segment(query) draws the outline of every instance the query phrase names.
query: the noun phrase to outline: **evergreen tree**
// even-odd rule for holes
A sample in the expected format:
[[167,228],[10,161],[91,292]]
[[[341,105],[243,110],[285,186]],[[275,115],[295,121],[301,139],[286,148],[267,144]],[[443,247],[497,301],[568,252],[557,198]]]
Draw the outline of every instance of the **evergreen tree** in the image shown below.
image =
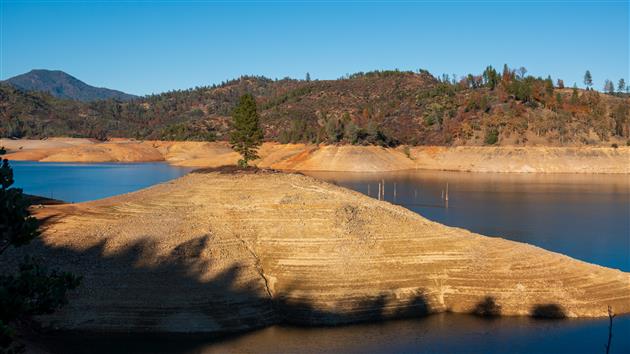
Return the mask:
[[360,130],[358,126],[351,120],[345,124],[344,133],[344,137],[346,141],[354,145],[358,143]]
[[563,89],[565,88],[564,83],[565,82],[561,79],[557,79],[557,83],[556,85],[559,89]]
[[308,83],[309,82],[311,81],[311,77],[309,72],[307,72],[306,75],[305,79]]
[[250,94],[246,94],[241,96],[238,104],[232,113],[232,130],[230,140],[231,147],[242,156],[238,163],[240,167],[246,167],[249,161],[259,158],[257,154],[257,149],[262,143],[263,133],[259,125],[259,117],[257,111],[256,103],[254,97]]
[[469,73],[466,78],[467,82],[469,88],[477,88],[473,85],[475,85],[475,83],[473,75]]
[[36,218],[30,217],[27,208],[29,206],[24,197],[21,189],[9,188],[14,182],[13,175],[13,171],[6,159],[0,159],[1,163],[0,170],[0,254],[6,250],[10,245],[20,246],[28,243],[38,235]]
[[572,90],[571,101],[571,105],[572,103],[574,105],[578,103],[579,96],[578,95],[578,89],[576,84],[574,83]]
[[592,76],[589,70],[588,69],[585,73],[584,78],[584,83],[587,87],[589,90],[592,85]]
[[624,137],[624,131],[626,138],[630,133],[630,118],[629,114],[630,109],[627,104],[619,103],[616,108],[612,110],[612,114],[611,115],[615,123],[615,127],[614,129],[615,135]]
[[328,137],[328,143],[336,143],[342,140],[344,135],[344,123],[335,118],[330,117],[325,124],[325,130]]
[[553,85],[553,82],[550,75],[549,75],[545,81],[545,88],[546,92],[550,97],[553,93],[554,87]]
[[485,84],[492,90],[494,90],[494,89],[498,83],[498,74],[495,69],[491,66],[488,66],[483,73],[483,76]]
[[621,94],[626,90],[626,86],[625,81],[622,77],[620,80],[619,78],[617,89],[618,93]]
[[615,93],[615,90],[613,82],[607,79],[605,81],[604,88],[604,92],[605,92],[612,95],[613,94]]
[[556,95],[556,100],[557,104],[561,107],[563,103],[563,96],[558,92]]
[[486,135],[484,141],[487,145],[493,145],[497,143],[499,139],[499,133],[497,129],[495,128],[490,128],[486,133]]
[[502,80],[504,84],[510,81],[512,74],[507,64],[504,64],[502,75]]

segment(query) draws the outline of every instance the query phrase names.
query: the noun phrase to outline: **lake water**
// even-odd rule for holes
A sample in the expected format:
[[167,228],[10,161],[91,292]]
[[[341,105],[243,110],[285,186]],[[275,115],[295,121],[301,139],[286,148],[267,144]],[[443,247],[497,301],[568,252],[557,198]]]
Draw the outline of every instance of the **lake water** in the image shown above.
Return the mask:
[[43,162],[17,161],[9,161],[14,171],[15,187],[22,188],[25,193],[71,202],[80,202],[104,198],[134,191],[176,178],[188,173],[191,169],[175,167],[165,163],[108,163],[86,164]]
[[[385,186],[385,200],[402,205],[428,218],[448,225],[462,227],[481,233],[529,243],[593,263],[630,271],[630,179],[626,176],[600,175],[537,175],[418,172],[380,173],[309,173],[312,175],[375,197],[382,181]],[[539,320],[528,318],[501,318],[490,320],[466,315],[441,314],[419,319],[336,327],[310,328],[275,326],[243,334],[220,338],[204,336],[98,337],[70,335],[43,339],[41,343],[51,351],[62,353],[84,353],[88,347],[91,353],[193,353],[364,352],[492,353],[499,352],[523,353],[602,352],[607,338],[607,319],[585,320]],[[139,189],[183,175],[189,171],[160,163],[138,164],[75,164],[12,162],[17,183],[25,192],[75,202],[96,199]],[[622,316],[615,319],[612,353],[630,353],[630,316]],[[448,187],[448,208],[444,198]]]
[[[219,338],[194,335],[172,336],[143,336],[89,337],[71,335],[43,340],[44,346],[60,353],[85,353],[86,348],[90,348],[90,353],[184,353],[188,354],[211,353],[515,353],[603,353],[608,333],[607,320],[539,320],[523,317],[488,319],[468,315],[439,314],[413,320],[400,320],[369,324],[360,324],[337,327],[309,328],[285,326],[274,326],[244,334]],[[630,353],[630,344],[627,334],[630,330],[630,317],[615,318],[611,353]]]

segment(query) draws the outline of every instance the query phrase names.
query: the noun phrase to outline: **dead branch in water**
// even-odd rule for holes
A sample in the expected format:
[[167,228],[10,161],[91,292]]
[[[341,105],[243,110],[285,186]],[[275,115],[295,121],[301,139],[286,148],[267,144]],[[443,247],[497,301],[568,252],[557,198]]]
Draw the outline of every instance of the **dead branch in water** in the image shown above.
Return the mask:
[[616,315],[614,314],[611,306],[608,306],[609,327],[608,336],[608,341],[606,345],[605,346],[606,350],[606,354],[609,354],[611,345],[612,336],[613,320]]

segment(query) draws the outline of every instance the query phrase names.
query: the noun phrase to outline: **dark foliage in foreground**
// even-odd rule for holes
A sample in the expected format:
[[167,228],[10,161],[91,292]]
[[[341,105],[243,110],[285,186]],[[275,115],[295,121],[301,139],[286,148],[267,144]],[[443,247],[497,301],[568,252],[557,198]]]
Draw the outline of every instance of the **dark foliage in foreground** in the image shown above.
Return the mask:
[[[48,270],[40,260],[30,257],[26,257],[15,272],[2,268],[0,275],[0,352],[15,353],[22,352],[24,348],[14,341],[16,334],[15,325],[26,320],[31,316],[51,313],[66,303],[66,292],[79,286],[80,279],[72,274],[55,270]],[[8,263],[4,253],[10,246],[19,247],[27,244],[39,235],[37,220],[28,213],[29,202],[20,189],[10,187],[13,183],[13,172],[7,160],[2,160],[0,172],[0,256],[4,265]]]

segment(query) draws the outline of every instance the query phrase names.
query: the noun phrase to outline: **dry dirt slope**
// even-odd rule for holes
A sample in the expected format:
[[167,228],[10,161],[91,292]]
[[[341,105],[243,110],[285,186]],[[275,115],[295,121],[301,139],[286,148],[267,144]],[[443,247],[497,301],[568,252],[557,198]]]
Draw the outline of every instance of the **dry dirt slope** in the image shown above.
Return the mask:
[[58,328],[103,331],[211,332],[243,330],[284,321],[308,324],[335,323],[416,315],[444,311],[489,314],[551,316],[603,316],[609,304],[619,313],[630,312],[630,274],[586,263],[525,244],[480,235],[434,223],[403,208],[301,175],[265,172],[251,173],[205,173],[195,173],[142,191],[93,202],[72,205],[48,206],[38,209],[35,215],[46,220],[42,241],[26,249],[44,255],[50,263],[84,276],[82,287],[72,297],[69,306],[42,320]]
[[[261,159],[254,162],[258,167],[297,171],[332,171],[377,172],[418,169],[483,172],[556,173],[607,173],[630,174],[630,147],[472,147],[429,147],[421,146],[408,148],[400,147],[394,149],[374,146],[284,144],[264,143],[259,150]],[[121,139],[100,143],[83,139],[60,138],[45,140],[14,140],[0,139],[0,146],[4,146],[10,151],[6,158],[13,160],[32,160],[48,162],[129,162],[166,161],[173,165],[191,167],[215,167],[236,164],[240,157],[225,143],[150,141],[133,141]]]

